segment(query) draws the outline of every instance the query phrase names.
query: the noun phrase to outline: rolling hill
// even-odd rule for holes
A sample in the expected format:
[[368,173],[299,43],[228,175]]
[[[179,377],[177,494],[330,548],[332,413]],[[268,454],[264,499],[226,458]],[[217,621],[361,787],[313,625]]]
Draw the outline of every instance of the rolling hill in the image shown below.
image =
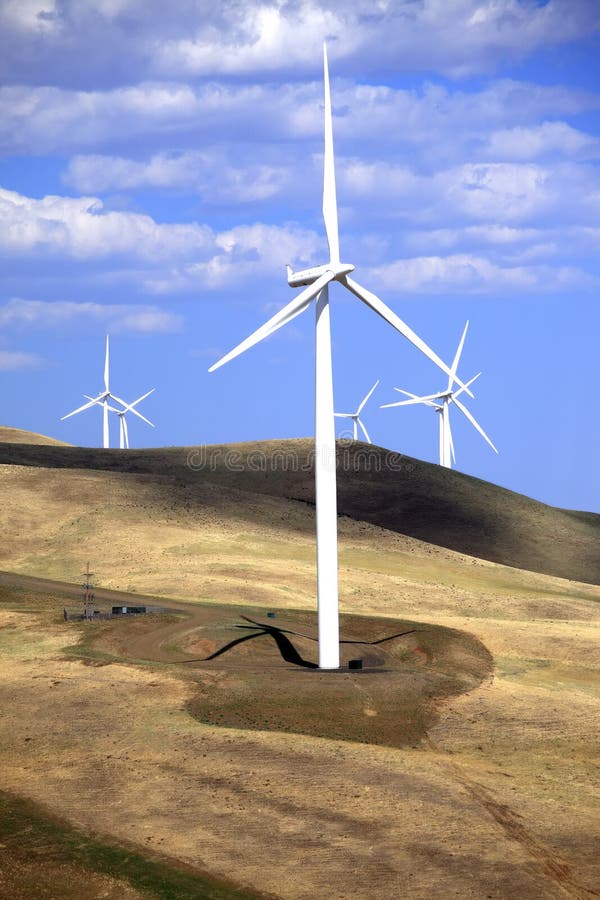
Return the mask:
[[[473,477],[362,443],[339,444],[338,449],[338,512],[342,516],[476,558],[544,574],[595,584],[600,583],[600,515],[555,508]],[[236,493],[240,515],[245,505],[256,506],[256,495],[266,495],[277,501],[293,501],[314,506],[314,481],[312,463],[312,441],[307,439],[193,447],[146,449],[123,451],[65,446],[24,432],[4,428],[0,435],[0,465],[52,470],[102,472],[128,476],[144,476],[147,491],[153,482],[162,497],[169,482],[187,510],[206,502],[206,490],[218,488]],[[279,514],[295,518],[289,511]]]
[[[316,671],[314,498],[309,441],[270,442],[207,448],[107,451],[38,443],[7,429],[0,450],[1,528],[0,571],[0,703],[6,723],[0,765],[12,807],[0,791],[0,866],[10,853],[9,886],[42,871],[57,896],[67,895],[63,885],[89,885],[89,897],[108,896],[109,883],[97,890],[78,836],[61,863],[45,819],[57,815],[83,834],[105,836],[94,844],[93,861],[110,846],[131,851],[170,863],[169,878],[182,867],[288,900],[327,897],[495,897],[499,900],[597,896],[598,866],[597,724],[600,699],[600,595],[597,554],[599,516],[554,509],[473,478],[360,444],[339,446],[339,535],[342,659],[362,658],[364,670]],[[97,606],[161,597],[169,614],[82,623],[63,620],[63,607],[81,605],[80,575],[88,559],[94,572]],[[131,880],[123,868],[111,869],[113,896],[126,897]],[[13,832],[21,849],[15,865]],[[15,813],[28,822],[17,830]]]

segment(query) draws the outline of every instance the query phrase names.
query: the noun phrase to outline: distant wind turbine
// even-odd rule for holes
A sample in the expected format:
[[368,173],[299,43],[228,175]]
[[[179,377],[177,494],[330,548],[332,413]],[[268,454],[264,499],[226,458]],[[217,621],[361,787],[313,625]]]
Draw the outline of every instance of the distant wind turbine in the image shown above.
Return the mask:
[[360,418],[360,414],[368,401],[379,384],[379,380],[378,380],[363,399],[355,413],[334,413],[335,417],[351,419],[353,424],[353,439],[355,442],[358,438],[358,425],[361,428],[368,443],[371,444],[372,442],[364,425]]
[[471,423],[497,454],[498,450],[467,408],[458,399],[459,395],[469,388],[481,374],[480,372],[464,385],[457,389],[453,389],[453,382],[457,380],[456,373],[464,344],[469,322],[467,321],[453,361],[447,387],[445,391],[425,396],[419,396],[398,388],[394,389],[411,399],[393,403],[385,404],[380,408],[389,408],[420,404],[434,408],[439,415],[439,453],[440,465],[452,468],[452,459],[456,463],[455,453],[450,424],[450,407],[453,403]]
[[[109,424],[108,420],[109,406],[109,399],[115,400],[119,404],[124,407],[129,407],[126,402],[111,392],[109,388],[109,337],[107,334],[106,339],[105,361],[104,370],[104,391],[81,406],[61,418],[61,421],[66,419],[96,405],[101,405],[103,409],[103,448],[109,448]],[[143,418],[136,410],[132,409],[133,413]]]
[[273,333],[307,309],[316,297],[315,455],[318,622],[319,646],[319,667],[325,669],[339,669],[339,621],[338,598],[336,463],[329,297],[328,284],[334,280],[351,292],[396,329],[448,375],[450,370],[437,354],[427,346],[421,338],[374,294],[349,277],[355,266],[340,262],[330,88],[326,46],[324,45],[324,127],[325,133],[324,166],[323,215],[329,250],[329,261],[323,265],[296,272],[287,266],[288,284],[293,287],[307,286],[295,298],[264,324],[211,367],[212,372]]
[[[108,404],[108,410],[119,417],[119,445],[120,449],[129,449],[129,443],[128,428],[126,418],[126,413],[132,412],[149,425],[155,427],[153,423],[134,408],[138,404],[156,390],[154,388],[131,403],[126,405],[121,410]],[[94,400],[98,405],[102,404],[102,400]],[[88,399],[93,400],[94,398],[84,395]]]

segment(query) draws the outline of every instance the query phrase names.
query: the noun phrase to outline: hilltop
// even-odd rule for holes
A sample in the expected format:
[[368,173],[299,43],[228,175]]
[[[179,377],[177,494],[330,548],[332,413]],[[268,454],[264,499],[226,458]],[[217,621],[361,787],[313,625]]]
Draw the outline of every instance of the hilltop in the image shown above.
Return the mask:
[[0,426],[0,443],[41,445],[66,447],[70,445],[57,439],[33,432],[7,426]]
[[[338,512],[342,516],[462,554],[516,568],[594,584],[600,584],[600,515],[556,508],[460,472],[357,442],[338,444]],[[219,487],[224,504],[231,504],[237,518],[255,518],[258,494],[284,503],[284,508],[278,507],[275,520],[292,527],[298,516],[297,503],[314,506],[313,444],[311,440],[266,441],[203,447],[178,447],[122,451],[64,446],[16,431],[23,440],[0,444],[0,464],[55,471],[55,479],[61,480],[58,471],[84,471],[125,476],[144,476],[144,489],[163,503],[165,484],[172,483],[171,502],[188,513],[206,504],[206,494]],[[260,515],[269,515],[266,506]]]

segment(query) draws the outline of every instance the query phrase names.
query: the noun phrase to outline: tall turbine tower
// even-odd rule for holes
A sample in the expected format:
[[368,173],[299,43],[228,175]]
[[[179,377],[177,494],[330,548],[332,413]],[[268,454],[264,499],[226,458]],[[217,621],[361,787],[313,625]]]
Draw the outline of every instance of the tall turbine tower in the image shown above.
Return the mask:
[[96,405],[102,406],[103,410],[103,448],[109,448],[109,425],[108,421],[109,405],[110,398],[125,407],[129,406],[125,401],[113,394],[109,388],[109,337],[107,334],[106,341],[105,361],[104,370],[104,391],[88,402],[66,415],[61,417],[61,421],[66,419]]
[[458,399],[461,393],[470,387],[481,374],[476,375],[462,387],[455,389],[453,384],[456,379],[456,373],[464,344],[469,322],[467,321],[453,361],[446,390],[431,395],[419,396],[398,388],[394,389],[411,399],[393,403],[385,404],[380,408],[391,408],[419,404],[427,405],[435,410],[439,415],[439,455],[440,465],[448,468],[452,468],[452,460],[456,461],[450,423],[450,407],[453,403],[471,423],[497,454],[497,449],[470,412]]
[[368,433],[360,417],[362,411],[375,390],[379,384],[379,380],[378,380],[363,399],[355,413],[334,413],[335,417],[342,418],[348,418],[352,420],[353,426],[353,440],[358,441],[358,427],[360,427],[366,439],[367,443],[371,444],[372,442]]
[[337,540],[336,465],[329,299],[328,283],[336,281],[351,292],[395,328],[447,374],[451,374],[450,369],[406,324],[376,296],[348,276],[355,266],[340,261],[333,145],[331,102],[326,46],[324,45],[325,141],[324,164],[323,213],[330,259],[323,265],[294,273],[288,265],[288,284],[293,287],[307,286],[295,298],[263,325],[210,368],[212,372],[273,333],[304,311],[316,299],[315,342],[316,346],[315,401],[315,459],[319,667],[325,669],[339,669],[339,630]]
[[[121,409],[108,405],[108,410],[119,417],[119,445],[120,449],[129,449],[129,442],[128,427],[126,419],[126,414],[130,411],[152,427],[155,427],[153,423],[134,408],[156,390],[154,388],[131,403],[126,405]],[[94,400],[98,405],[102,405],[102,400]],[[84,395],[86,399],[93,400],[89,395]]]

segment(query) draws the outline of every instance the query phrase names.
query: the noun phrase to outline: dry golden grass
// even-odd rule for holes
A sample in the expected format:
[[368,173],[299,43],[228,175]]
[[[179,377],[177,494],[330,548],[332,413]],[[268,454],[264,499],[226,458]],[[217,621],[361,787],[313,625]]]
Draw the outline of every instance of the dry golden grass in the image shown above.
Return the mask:
[[0,443],[13,443],[18,444],[23,443],[36,445],[64,447],[72,445],[44,435],[28,431],[7,426],[0,426]]
[[[61,648],[77,639],[78,630],[57,621],[62,598],[47,599],[35,618],[8,611],[4,614],[0,663],[0,704],[6,715],[0,761],[4,786],[61,812],[76,824],[160,849],[162,853],[285,898],[493,898],[597,897],[600,791],[595,763],[599,714],[600,588],[481,561],[359,522],[340,519],[341,603],[347,613],[410,619],[470,632],[485,645],[495,659],[493,675],[468,693],[439,703],[438,718],[420,747],[399,749],[274,732],[215,727],[195,721],[188,709],[198,685],[163,664],[91,666],[65,656]],[[103,585],[199,602],[218,601],[240,606],[314,610],[314,523],[310,506],[205,483],[190,502],[186,486],[152,475],[5,467],[2,476],[4,530],[2,569],[73,581],[89,558]],[[205,688],[218,690],[219,672],[206,672]],[[16,593],[5,600],[6,608],[20,609]]]

